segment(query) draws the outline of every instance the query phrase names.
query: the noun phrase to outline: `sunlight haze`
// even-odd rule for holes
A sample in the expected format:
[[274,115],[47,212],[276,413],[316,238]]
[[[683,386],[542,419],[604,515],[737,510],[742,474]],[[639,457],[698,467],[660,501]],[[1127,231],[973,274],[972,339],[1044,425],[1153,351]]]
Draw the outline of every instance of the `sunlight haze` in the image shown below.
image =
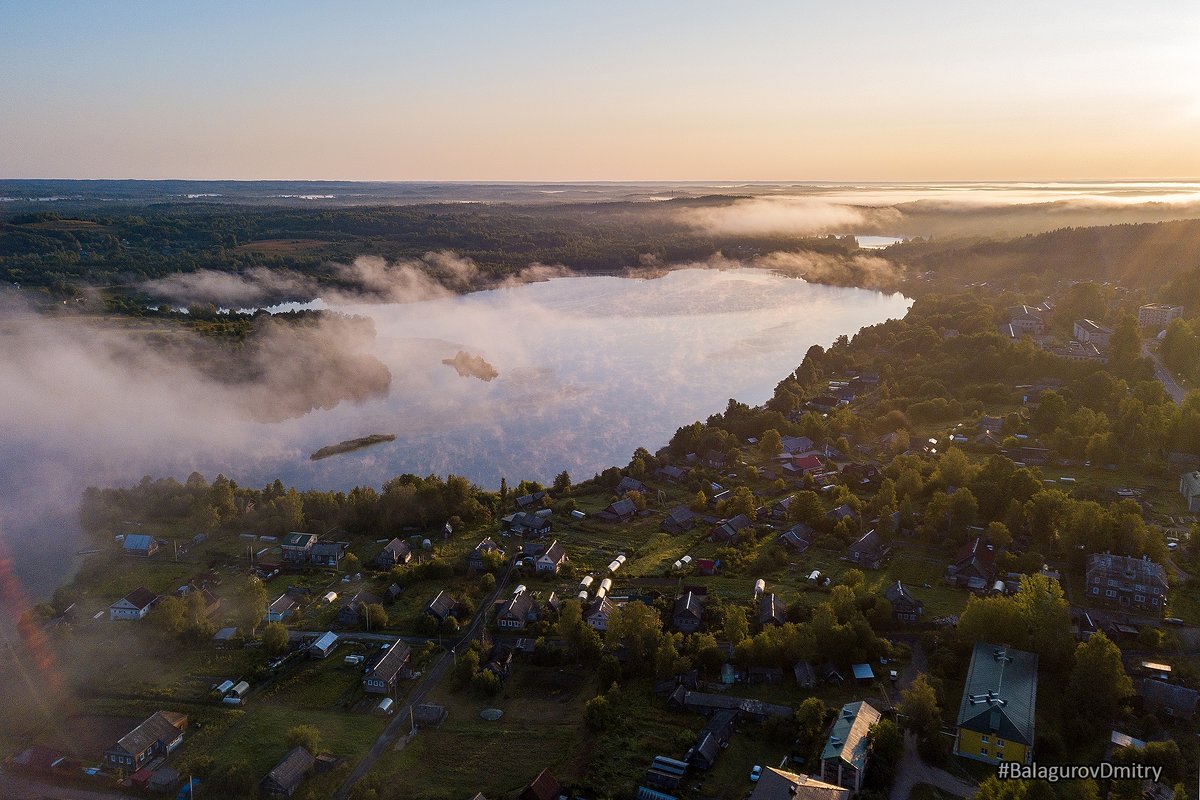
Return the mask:
[[1200,7],[1193,3],[818,3],[467,3],[437,4],[385,3],[28,3],[0,2],[6,46],[0,51],[0,177],[542,181],[619,180],[1016,180],[1184,178],[1200,175]]

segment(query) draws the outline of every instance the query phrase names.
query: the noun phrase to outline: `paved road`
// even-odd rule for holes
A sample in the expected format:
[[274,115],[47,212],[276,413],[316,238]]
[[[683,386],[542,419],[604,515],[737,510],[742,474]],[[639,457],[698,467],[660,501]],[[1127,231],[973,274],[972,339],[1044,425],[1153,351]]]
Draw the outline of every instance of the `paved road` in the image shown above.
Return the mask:
[[957,797],[970,798],[975,795],[977,787],[964,781],[944,770],[927,764],[921,760],[916,748],[916,737],[906,733],[904,753],[897,767],[894,783],[889,796],[891,800],[907,800],[914,786],[920,783],[928,783]]
[[[424,673],[420,681],[410,692],[405,705],[399,709],[369,751],[334,795],[334,800],[345,800],[352,786],[369,772],[376,762],[400,735],[410,730],[410,710],[419,703],[436,687],[453,662],[451,652],[444,652]],[[494,593],[481,603],[471,623],[459,637],[449,643],[453,650],[461,649],[481,631],[488,613],[508,582],[515,567],[511,564],[498,582]]]
[[0,797],[17,800],[137,800],[136,796],[110,791],[102,791],[55,785],[24,776],[0,773]]
[[1181,405],[1188,392],[1177,384],[1173,376],[1163,363],[1157,352],[1151,351],[1149,344],[1144,342],[1142,348],[1143,355],[1151,359],[1153,363],[1155,375],[1162,384],[1177,405]]

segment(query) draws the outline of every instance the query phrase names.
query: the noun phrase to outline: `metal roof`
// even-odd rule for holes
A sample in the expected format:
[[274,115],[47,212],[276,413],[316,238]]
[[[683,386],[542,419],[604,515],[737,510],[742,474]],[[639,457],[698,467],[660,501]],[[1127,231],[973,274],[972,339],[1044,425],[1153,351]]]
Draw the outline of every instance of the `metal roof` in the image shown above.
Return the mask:
[[957,722],[958,727],[1031,745],[1034,741],[1034,722],[1037,682],[1037,655],[995,644],[977,643],[973,650]]
[[840,759],[860,770],[865,763],[868,747],[867,734],[871,726],[878,722],[881,716],[879,711],[864,700],[844,705],[834,723],[821,755],[821,760]]
[[338,638],[336,633],[329,631],[327,631],[314,641],[311,647],[323,650],[331,647],[336,643]]

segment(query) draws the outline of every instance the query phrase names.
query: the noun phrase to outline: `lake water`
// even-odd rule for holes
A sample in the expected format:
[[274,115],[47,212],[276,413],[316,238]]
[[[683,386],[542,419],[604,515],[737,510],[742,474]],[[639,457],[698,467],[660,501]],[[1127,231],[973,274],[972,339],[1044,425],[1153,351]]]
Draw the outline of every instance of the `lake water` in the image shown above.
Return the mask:
[[[154,420],[155,409],[137,402],[150,394],[145,386],[118,384],[116,401],[82,425],[67,410],[35,424],[17,415],[14,425],[47,434],[25,439],[0,434],[0,511],[12,560],[34,594],[45,595],[71,572],[81,539],[72,509],[87,484],[124,485],[148,475],[185,477],[194,468],[211,480],[220,471],[245,485],[263,485],[276,477],[302,488],[345,489],[361,484],[377,486],[399,473],[460,474],[488,488],[526,478],[547,481],[564,468],[579,480],[613,465],[624,465],[639,445],[653,450],[666,444],[677,428],[722,410],[730,398],[757,405],[770,397],[776,384],[799,364],[809,347],[904,314],[912,301],[901,295],[811,284],[765,271],[687,269],[650,279],[610,277],[565,278],[416,303],[339,306],[337,310],[370,317],[376,326],[375,354],[393,374],[388,395],[317,411],[279,423],[222,423],[195,405]],[[313,462],[307,456],[321,447],[370,434],[395,434],[397,440]],[[498,373],[492,381],[463,376],[442,361],[461,351],[483,358]],[[68,384],[46,388],[46,408],[80,390]]]

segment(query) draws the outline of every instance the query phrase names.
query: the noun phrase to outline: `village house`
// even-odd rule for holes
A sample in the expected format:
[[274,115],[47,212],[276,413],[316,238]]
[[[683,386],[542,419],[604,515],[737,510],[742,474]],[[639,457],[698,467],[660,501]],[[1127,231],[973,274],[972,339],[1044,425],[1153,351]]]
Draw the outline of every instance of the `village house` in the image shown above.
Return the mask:
[[615,494],[619,497],[623,497],[630,492],[637,492],[643,494],[648,490],[645,484],[639,480],[628,476],[623,476],[615,489]]
[[123,620],[139,620],[144,618],[158,601],[159,596],[145,587],[139,587],[109,606],[110,621]]
[[159,711],[152,715],[123,737],[114,745],[104,751],[104,763],[111,769],[119,769],[129,774],[139,769],[152,759],[171,753],[182,741],[187,725],[187,716],[167,711]]
[[832,509],[826,514],[826,518],[830,519],[834,524],[846,520],[853,522],[857,520],[858,516],[853,507],[848,504],[842,504]]
[[151,536],[142,534],[129,534],[124,537],[122,544],[122,551],[124,555],[136,557],[148,557],[156,553],[159,548],[159,544],[155,538]]
[[1021,305],[1009,308],[1009,325],[1016,337],[1033,334],[1040,334],[1044,332],[1045,324],[1041,311],[1032,307]]
[[893,620],[905,622],[918,622],[924,611],[923,602],[913,597],[903,585],[901,581],[897,580],[883,591],[884,598],[891,604]]
[[438,593],[435,597],[428,602],[424,608],[424,612],[430,615],[440,623],[444,623],[454,612],[457,607],[457,601],[444,590]]
[[313,534],[298,532],[291,532],[286,535],[281,544],[282,556],[282,562],[295,566],[308,563],[310,553],[318,537]]
[[734,540],[740,531],[751,526],[752,522],[748,516],[744,514],[739,514],[732,518],[724,521],[712,529],[709,537],[712,541],[719,542],[728,542]]
[[590,627],[600,632],[606,631],[608,623],[617,606],[605,596],[592,601],[584,611],[583,618]]
[[559,800],[562,793],[562,788],[558,781],[544,768],[533,781],[518,796],[518,800]]
[[879,569],[891,550],[883,542],[876,530],[871,530],[862,536],[849,546],[847,552],[847,559],[852,563],[867,569]]
[[812,449],[815,443],[809,437],[801,436],[785,436],[781,438],[781,442],[783,453],[793,455],[804,453]]
[[1148,711],[1159,712],[1170,717],[1190,720],[1194,714],[1200,695],[1197,691],[1183,686],[1173,685],[1157,679],[1143,678],[1136,683],[1137,694],[1142,698],[1144,708]]
[[315,765],[315,758],[303,747],[296,747],[285,755],[265,777],[259,786],[263,794],[269,797],[291,797]]
[[1179,492],[1185,499],[1187,509],[1189,513],[1200,513],[1200,471],[1191,471],[1180,476]]
[[816,686],[817,682],[816,672],[810,663],[802,660],[796,663],[793,669],[793,673],[794,679],[798,686],[811,689]]
[[768,766],[763,770],[747,800],[850,800],[851,790],[819,780],[807,775],[788,772]]
[[672,616],[673,626],[676,631],[687,633],[693,633],[699,629],[702,621],[703,612],[699,597],[690,590],[676,600]]
[[536,572],[542,574],[558,574],[563,565],[569,560],[564,548],[555,539],[537,558],[535,564]]
[[497,643],[492,646],[484,659],[482,669],[490,672],[503,681],[510,674],[513,657],[513,648],[503,643]]
[[315,566],[325,568],[337,569],[348,545],[343,542],[317,542],[312,545],[309,552],[310,562]]
[[723,709],[712,715],[697,736],[696,743],[685,756],[687,763],[693,768],[707,770],[711,769],[722,749],[727,746],[734,730],[734,725],[738,712],[734,709]]
[[293,615],[298,604],[296,598],[285,592],[269,604],[264,621],[268,623],[275,622],[284,622]]
[[773,593],[766,593],[760,597],[758,620],[761,626],[765,627],[769,625],[781,626],[787,622],[787,612],[786,605]]
[[780,542],[795,554],[802,554],[808,549],[811,544],[814,533],[813,529],[803,523],[798,523],[783,533],[778,537]]
[[989,763],[1012,761],[1025,764],[1032,763],[1037,682],[1037,655],[1004,646],[978,642],[973,650],[956,725],[954,751],[957,755]]
[[370,592],[362,589],[347,603],[340,608],[335,620],[336,624],[349,627],[357,625],[365,615],[365,608],[370,605],[382,605],[382,599]]
[[519,510],[524,510],[536,508],[540,506],[548,494],[544,491],[539,491],[532,493],[515,498],[515,507]]
[[497,614],[497,626],[502,629],[517,630],[522,629],[529,623],[537,621],[540,615],[540,610],[537,602],[526,590],[516,593],[502,604]]
[[673,484],[677,484],[685,478],[688,471],[673,465],[668,464],[660,467],[655,471],[655,475],[662,480]]
[[362,687],[365,692],[381,694],[390,694],[395,690],[398,680],[406,675],[411,651],[410,645],[397,640],[388,649],[375,665],[364,674],[362,681]]
[[596,514],[597,519],[605,522],[616,523],[621,523],[626,522],[633,518],[637,513],[637,508],[632,499],[627,497],[614,502],[604,509]]
[[993,546],[986,543],[982,537],[976,536],[969,540],[957,553],[947,569],[947,579],[958,587],[979,591],[985,590],[991,585],[995,572],[996,551]]
[[683,685],[678,685],[668,699],[668,705],[710,717],[725,710],[734,710],[739,718],[759,722],[772,717],[791,719],[794,715],[794,710],[788,706],[768,703],[761,700],[737,697],[724,694],[706,693],[689,690]]
[[844,705],[835,719],[821,754],[820,779],[848,789],[856,793],[862,789],[869,746],[868,731],[881,717],[880,712],[864,700]]
[[392,538],[372,560],[371,565],[378,569],[389,570],[398,565],[408,564],[412,556],[410,545],[398,538]]
[[483,571],[486,567],[484,556],[489,553],[498,553],[503,556],[504,552],[502,548],[490,537],[486,537],[474,547],[468,557],[468,568],[475,571]]
[[676,507],[669,513],[659,527],[665,531],[672,534],[680,534],[690,530],[695,519],[695,514],[685,506],[680,506]]
[[1165,606],[1168,584],[1165,569],[1147,557],[1137,558],[1104,553],[1089,555],[1086,564],[1085,580],[1087,596],[1091,601],[1154,614],[1161,614]]
[[514,534],[531,538],[540,538],[549,534],[552,529],[552,522],[549,514],[518,512],[503,517],[501,521],[503,529]]

